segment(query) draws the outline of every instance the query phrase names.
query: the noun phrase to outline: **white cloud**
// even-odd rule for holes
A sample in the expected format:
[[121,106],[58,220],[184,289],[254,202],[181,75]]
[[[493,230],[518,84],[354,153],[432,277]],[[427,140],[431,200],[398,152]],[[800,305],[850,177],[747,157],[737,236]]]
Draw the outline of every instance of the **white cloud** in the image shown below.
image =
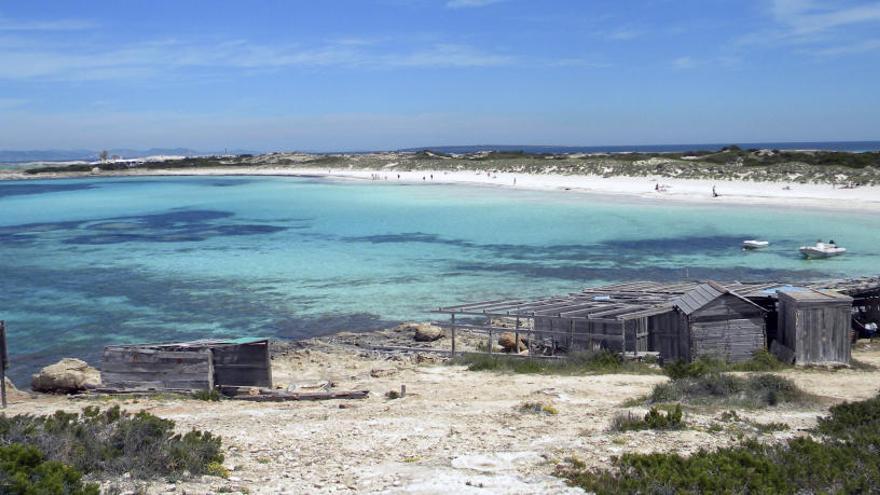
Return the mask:
[[482,7],[501,2],[505,0],[448,0],[445,7],[454,9]]
[[36,43],[28,44],[19,43],[6,45],[0,52],[0,79],[98,80],[143,77],[154,75],[173,76],[175,71],[198,68],[264,69],[333,67],[374,69],[496,67],[514,63],[517,58],[511,55],[484,51],[467,45],[448,43],[436,43],[404,50],[381,45],[345,40],[309,47],[295,45],[283,46],[255,44],[244,40],[235,40],[216,43],[169,39],[135,44],[114,48],[87,46],[61,46]]
[[880,22],[880,2],[872,2],[855,5],[845,5],[846,2],[828,2],[822,3],[812,0],[773,0],[772,12],[777,21],[787,26],[790,30],[788,34],[794,37],[815,34],[850,25]]

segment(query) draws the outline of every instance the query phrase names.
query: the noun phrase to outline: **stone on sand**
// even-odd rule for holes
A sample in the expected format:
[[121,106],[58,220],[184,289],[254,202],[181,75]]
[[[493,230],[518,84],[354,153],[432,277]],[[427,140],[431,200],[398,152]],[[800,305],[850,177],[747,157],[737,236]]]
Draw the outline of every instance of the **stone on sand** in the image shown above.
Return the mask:
[[43,368],[39,373],[32,375],[31,388],[35,391],[49,393],[74,393],[98,387],[101,383],[100,372],[81,359],[65,358],[52,365]]

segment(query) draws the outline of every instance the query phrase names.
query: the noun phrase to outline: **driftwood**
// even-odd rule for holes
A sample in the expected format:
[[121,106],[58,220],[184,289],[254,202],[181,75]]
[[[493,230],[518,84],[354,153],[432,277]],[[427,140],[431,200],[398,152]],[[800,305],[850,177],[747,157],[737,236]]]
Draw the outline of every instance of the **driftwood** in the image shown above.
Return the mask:
[[362,390],[331,392],[294,392],[278,391],[263,389],[258,389],[256,394],[252,394],[247,391],[240,391],[230,396],[230,399],[261,402],[305,401],[343,399],[364,399],[369,395],[369,390]]

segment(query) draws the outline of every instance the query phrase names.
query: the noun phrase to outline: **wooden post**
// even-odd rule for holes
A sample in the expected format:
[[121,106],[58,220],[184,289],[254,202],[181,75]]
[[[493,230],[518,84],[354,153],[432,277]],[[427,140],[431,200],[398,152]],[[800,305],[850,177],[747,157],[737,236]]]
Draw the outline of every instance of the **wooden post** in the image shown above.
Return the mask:
[[0,403],[2,403],[2,408],[6,409],[7,405],[6,374],[6,370],[8,366],[8,359],[6,341],[5,321],[0,321]]
[[519,334],[520,322],[519,317],[516,318],[515,327],[514,343],[515,347],[515,354],[519,354]]
[[453,359],[455,357],[456,349],[456,337],[455,318],[455,314],[451,314],[451,355]]
[[488,333],[488,353],[491,354],[493,353],[493,331],[490,329]]
[[[574,319],[570,319],[569,331],[568,346],[568,352],[570,356],[573,352],[573,342],[574,328],[575,324]],[[589,325],[587,322],[587,326]]]

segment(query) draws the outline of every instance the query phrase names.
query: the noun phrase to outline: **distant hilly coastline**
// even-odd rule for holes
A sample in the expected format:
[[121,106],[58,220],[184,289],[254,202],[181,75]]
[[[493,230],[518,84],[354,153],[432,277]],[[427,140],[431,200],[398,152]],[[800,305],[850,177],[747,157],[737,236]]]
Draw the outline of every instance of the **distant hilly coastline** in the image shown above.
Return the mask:
[[838,151],[845,152],[859,152],[880,151],[880,140],[873,141],[835,141],[813,142],[775,142],[676,144],[632,145],[584,146],[524,145],[502,145],[496,144],[470,145],[430,146],[400,149],[404,152],[416,152],[426,150],[430,150],[439,152],[460,154],[493,151],[521,151],[529,153],[624,153],[628,152],[643,153],[678,153],[690,151],[719,151],[727,147],[735,145],[743,149],[794,150]]
[[[73,161],[93,161],[98,159],[101,152],[100,150],[77,149],[65,150],[51,149],[49,150],[0,150],[0,163],[56,162]],[[221,153],[238,154],[253,153],[243,150],[215,151],[200,151],[187,148],[153,148],[142,150],[117,148],[105,150],[112,156],[117,156],[124,159],[139,158],[153,156],[201,156]]]

